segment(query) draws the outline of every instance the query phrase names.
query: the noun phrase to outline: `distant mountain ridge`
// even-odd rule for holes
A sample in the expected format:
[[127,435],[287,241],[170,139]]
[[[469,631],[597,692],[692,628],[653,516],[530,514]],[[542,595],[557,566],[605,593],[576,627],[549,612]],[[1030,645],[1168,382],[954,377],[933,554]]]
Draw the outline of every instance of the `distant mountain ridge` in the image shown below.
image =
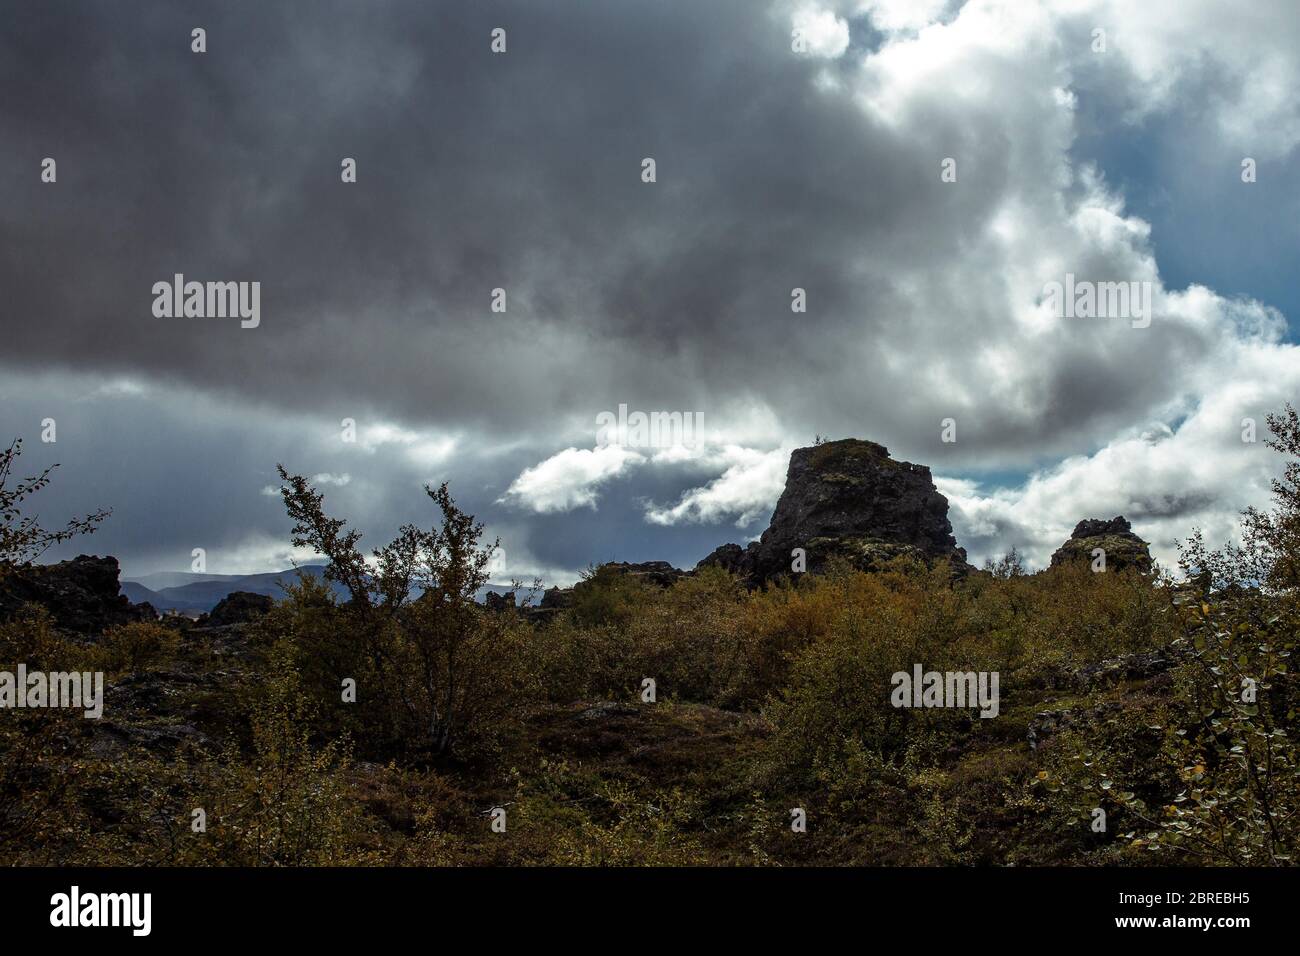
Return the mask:
[[[247,592],[270,597],[278,601],[287,597],[283,585],[295,582],[299,572],[323,579],[326,564],[315,564],[273,572],[244,575],[191,573],[187,572],[160,572],[120,581],[120,593],[134,604],[147,602],[160,612],[173,611],[184,614],[208,613],[223,599],[233,592]],[[510,590],[509,586],[490,583],[477,591],[477,599],[483,601],[490,590]],[[341,602],[351,598],[346,588],[337,583],[329,583],[331,588]]]
[[[228,594],[239,591],[268,596],[278,600],[286,596],[283,585],[295,582],[299,573],[322,579],[326,565],[305,565],[283,571],[244,575],[225,575],[178,572],[162,572],[121,581],[121,592],[133,603],[149,602],[157,611],[176,611],[182,613],[209,612]],[[332,590],[345,601],[348,593],[341,585],[331,584]]]

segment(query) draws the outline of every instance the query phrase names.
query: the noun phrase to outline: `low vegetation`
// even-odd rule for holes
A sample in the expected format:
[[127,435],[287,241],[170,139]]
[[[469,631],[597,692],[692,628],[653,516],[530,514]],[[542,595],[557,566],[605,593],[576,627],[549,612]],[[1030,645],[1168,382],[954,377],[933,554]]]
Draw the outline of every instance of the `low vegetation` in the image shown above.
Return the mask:
[[[1183,547],[1183,583],[1133,570],[1095,573],[1083,562],[1028,576],[1015,555],[957,581],[945,566],[899,560],[870,575],[844,565],[751,592],[715,567],[662,588],[608,567],[592,570],[564,610],[488,609],[475,603],[492,547],[444,487],[427,489],[438,519],[431,529],[404,527],[394,541],[363,558],[358,541],[303,478],[281,471],[296,541],[323,553],[350,600],[306,577],[268,614],[230,636],[177,624],[133,624],[95,636],[62,634],[36,606],[0,624],[0,667],[106,671],[111,685],[103,721],[52,710],[0,712],[0,848],[9,862],[42,864],[395,865],[566,864],[587,865],[1294,864],[1300,835],[1300,786],[1295,739],[1300,688],[1289,666],[1300,628],[1300,423],[1292,409],[1269,420],[1288,467],[1275,486],[1275,508],[1246,514],[1241,546],[1211,551],[1196,535]],[[972,709],[893,707],[890,676],[919,664],[927,670],[999,672],[1001,704],[996,719]],[[38,541],[20,526],[3,541]]]

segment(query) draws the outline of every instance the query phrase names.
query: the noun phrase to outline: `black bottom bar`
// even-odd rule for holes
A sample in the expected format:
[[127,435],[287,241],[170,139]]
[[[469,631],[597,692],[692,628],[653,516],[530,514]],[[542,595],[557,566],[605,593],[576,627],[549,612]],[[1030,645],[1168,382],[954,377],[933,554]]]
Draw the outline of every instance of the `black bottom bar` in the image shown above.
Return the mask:
[[[432,930],[445,947],[455,940],[590,942],[593,935],[659,948],[691,938],[690,924],[721,934],[730,942],[767,942],[777,932],[818,939],[829,928],[855,934],[907,931],[927,945],[947,939],[987,942],[1028,931],[1053,932],[1051,939],[1201,934],[1202,939],[1281,930],[1293,924],[1297,885],[1296,870],[1148,869],[832,869],[658,869],[625,870],[533,869],[387,870],[363,869],[314,870],[0,869],[0,910],[7,942],[32,936],[136,939],[132,925],[143,927],[143,896],[134,910],[125,896],[103,901],[99,894],[149,894],[148,938],[173,942],[240,942],[282,937],[329,945]],[[51,926],[51,917],[69,924],[75,885],[79,922],[119,916],[117,927]]]

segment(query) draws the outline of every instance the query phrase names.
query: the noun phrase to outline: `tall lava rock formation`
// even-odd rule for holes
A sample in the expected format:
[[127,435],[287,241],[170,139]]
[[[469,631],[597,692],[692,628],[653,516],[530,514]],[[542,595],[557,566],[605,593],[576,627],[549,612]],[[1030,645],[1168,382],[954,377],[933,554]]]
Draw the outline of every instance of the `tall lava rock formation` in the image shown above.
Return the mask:
[[698,565],[720,565],[757,584],[792,571],[793,549],[803,548],[809,572],[820,571],[832,556],[843,556],[858,568],[869,571],[894,558],[905,555],[928,561],[947,559],[959,575],[969,572],[965,551],[957,547],[947,515],[948,500],[936,490],[928,467],[893,460],[884,446],[865,440],[845,439],[797,449],[792,453],[784,491],[776,506],[769,528],[745,549],[735,544],[722,545]]
[[1086,519],[1078,523],[1069,539],[1052,555],[1051,566],[1057,566],[1074,561],[1093,561],[1095,552],[1099,550],[1105,554],[1105,568],[1116,571],[1132,567],[1144,573],[1151,572],[1153,564],[1148,543],[1131,531],[1131,524],[1122,516],[1117,516],[1109,520],[1097,519]]

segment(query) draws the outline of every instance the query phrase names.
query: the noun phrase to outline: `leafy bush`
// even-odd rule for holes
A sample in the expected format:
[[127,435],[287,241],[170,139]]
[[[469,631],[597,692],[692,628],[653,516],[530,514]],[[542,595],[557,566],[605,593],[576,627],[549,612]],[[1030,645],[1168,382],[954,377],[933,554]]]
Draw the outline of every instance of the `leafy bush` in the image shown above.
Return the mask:
[[353,843],[363,827],[359,806],[350,798],[344,775],[351,761],[347,741],[335,741],[318,748],[310,740],[313,706],[304,691],[288,647],[274,649],[251,712],[252,752],[247,761],[232,757],[206,773],[209,791],[195,798],[206,801],[213,823],[205,840],[195,842],[211,860],[238,865],[340,865],[366,862]]
[[173,630],[153,622],[134,622],[107,630],[97,646],[103,669],[116,673],[136,673],[155,668],[173,658],[179,647],[180,642],[178,634]]
[[[488,581],[486,568],[498,544],[482,547],[483,525],[456,507],[446,485],[424,489],[441,512],[441,525],[427,531],[407,524],[390,544],[374,551],[369,564],[356,547],[361,535],[323,512],[323,497],[300,476],[290,476],[281,466],[282,494],[294,527],[294,544],[310,547],[329,558],[326,578],[344,584],[352,599],[340,610],[322,590],[300,584],[284,614],[277,615],[271,624],[288,625],[302,656],[322,656],[314,676],[355,680],[359,700],[365,696],[379,719],[380,738],[410,751],[438,755],[457,750],[464,754],[491,747],[531,686],[526,678],[522,628],[511,616],[490,614],[475,603],[476,594]],[[338,684],[317,691],[341,696]]]

